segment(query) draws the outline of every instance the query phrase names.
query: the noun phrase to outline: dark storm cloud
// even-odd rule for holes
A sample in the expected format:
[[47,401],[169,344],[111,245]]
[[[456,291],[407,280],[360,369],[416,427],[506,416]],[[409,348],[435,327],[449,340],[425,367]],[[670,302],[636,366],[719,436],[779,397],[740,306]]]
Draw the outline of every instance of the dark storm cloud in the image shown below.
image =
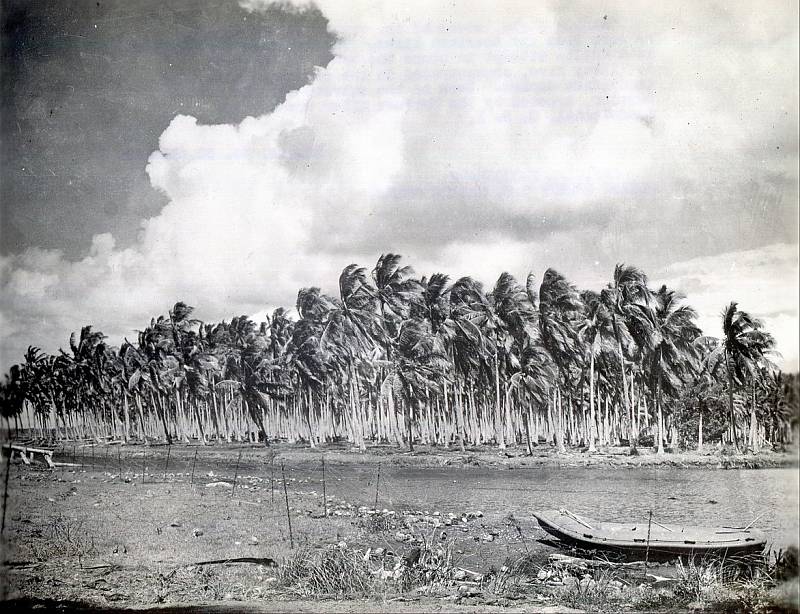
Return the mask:
[[330,62],[333,40],[323,16],[318,11],[283,11],[276,7],[256,14],[244,11],[234,2],[197,3],[184,0],[91,1],[11,1],[3,1],[2,34],[2,212],[0,228],[0,252],[14,252],[32,246],[63,249],[69,257],[82,254],[94,234],[111,230],[123,246],[135,237],[141,218],[154,215],[167,201],[150,187],[144,168],[148,156],[158,145],[158,137],[174,115],[189,112],[204,123],[238,122],[246,116],[267,113],[283,100],[286,93],[308,82],[316,67]]

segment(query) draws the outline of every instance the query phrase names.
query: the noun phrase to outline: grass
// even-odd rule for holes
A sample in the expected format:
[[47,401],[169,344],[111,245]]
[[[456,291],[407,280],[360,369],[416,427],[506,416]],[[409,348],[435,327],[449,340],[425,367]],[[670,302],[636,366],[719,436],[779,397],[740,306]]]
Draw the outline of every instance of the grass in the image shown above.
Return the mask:
[[367,596],[373,592],[375,579],[361,552],[337,547],[324,549],[303,548],[287,559],[280,568],[279,577],[279,585],[301,596],[319,598],[323,597],[350,598]]
[[61,512],[50,517],[41,529],[37,528],[32,529],[29,540],[25,543],[32,559],[39,562],[51,561],[57,559],[74,557],[83,560],[89,559],[97,555],[98,551],[96,547],[94,534],[88,530],[83,521],[68,517]]

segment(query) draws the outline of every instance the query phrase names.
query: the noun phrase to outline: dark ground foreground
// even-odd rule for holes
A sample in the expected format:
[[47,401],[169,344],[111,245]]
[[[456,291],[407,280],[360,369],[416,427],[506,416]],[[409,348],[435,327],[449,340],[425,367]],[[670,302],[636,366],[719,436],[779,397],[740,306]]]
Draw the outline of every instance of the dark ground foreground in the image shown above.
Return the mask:
[[[335,446],[314,450],[285,445],[269,448],[231,444],[207,446],[94,445],[75,443],[56,452],[57,469],[12,464],[1,570],[3,611],[288,612],[418,612],[717,611],[798,612],[796,560],[745,567],[712,563],[652,566],[585,563],[553,560],[559,550],[541,542],[547,537],[532,519],[482,512],[492,491],[475,489],[472,509],[457,509],[456,504],[430,508],[431,494],[455,477],[469,490],[471,467],[497,468],[497,480],[503,482],[506,468],[617,468],[624,473],[654,466],[678,472],[699,468],[797,467],[797,452],[733,456],[716,451],[658,455],[647,449],[632,457],[623,449],[608,449],[594,455],[576,452],[558,456],[543,447],[531,458],[516,449],[422,450],[412,455],[384,446],[363,453]],[[397,504],[387,495],[404,471],[425,467],[438,469],[416,505]]]

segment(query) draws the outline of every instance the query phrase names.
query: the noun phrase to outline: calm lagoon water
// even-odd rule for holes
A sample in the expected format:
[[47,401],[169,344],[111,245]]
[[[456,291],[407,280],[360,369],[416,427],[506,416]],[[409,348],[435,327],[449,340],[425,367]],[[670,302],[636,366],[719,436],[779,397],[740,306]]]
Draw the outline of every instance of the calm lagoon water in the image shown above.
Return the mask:
[[[800,516],[798,477],[800,473],[797,468],[748,470],[649,468],[529,468],[429,468],[384,467],[381,478],[379,506],[401,509],[406,508],[456,513],[469,510],[482,510],[488,520],[497,521],[510,514],[523,521],[530,518],[530,511],[551,508],[567,508],[581,515],[606,521],[647,521],[649,509],[655,521],[715,526],[743,526],[757,519],[753,526],[765,531],[775,549],[798,543]],[[351,491],[349,498],[361,499],[367,505],[376,480],[375,468],[340,467],[336,469],[341,488]]]

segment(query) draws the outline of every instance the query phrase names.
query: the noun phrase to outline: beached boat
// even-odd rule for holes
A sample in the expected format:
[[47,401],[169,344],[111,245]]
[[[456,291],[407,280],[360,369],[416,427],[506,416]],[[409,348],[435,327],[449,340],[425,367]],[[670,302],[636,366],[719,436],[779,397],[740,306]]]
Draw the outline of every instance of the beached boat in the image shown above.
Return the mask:
[[661,556],[690,556],[712,554],[729,555],[758,553],[764,549],[767,539],[765,533],[749,527],[707,527],[664,524],[653,521],[642,523],[622,523],[600,522],[562,509],[537,512],[533,514],[543,529],[566,544],[589,550],[607,550],[630,554],[649,554],[652,559]]

